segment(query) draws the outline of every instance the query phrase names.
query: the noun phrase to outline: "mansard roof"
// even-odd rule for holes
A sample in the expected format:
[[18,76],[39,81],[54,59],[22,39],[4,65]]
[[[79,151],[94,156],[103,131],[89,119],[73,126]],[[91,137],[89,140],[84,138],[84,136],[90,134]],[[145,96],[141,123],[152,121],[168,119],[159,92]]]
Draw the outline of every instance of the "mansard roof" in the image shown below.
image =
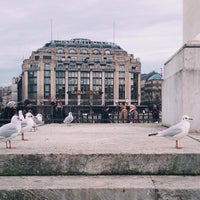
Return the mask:
[[75,39],[67,40],[53,40],[48,43],[47,43],[42,47],[45,48],[52,48],[61,47],[68,48],[70,47],[79,48],[83,47],[88,48],[103,48],[116,49],[124,51],[120,46],[116,44],[111,42],[93,41],[89,39],[81,38],[73,38]]
[[161,74],[158,73],[154,71],[151,72],[147,74],[143,74],[141,75],[141,79],[146,81],[155,80],[163,80]]

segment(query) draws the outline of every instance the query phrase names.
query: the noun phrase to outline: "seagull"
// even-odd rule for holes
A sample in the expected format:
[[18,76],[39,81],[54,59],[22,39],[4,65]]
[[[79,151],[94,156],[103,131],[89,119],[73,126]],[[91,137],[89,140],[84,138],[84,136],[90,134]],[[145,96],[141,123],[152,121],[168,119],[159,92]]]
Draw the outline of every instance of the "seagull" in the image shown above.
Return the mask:
[[63,122],[67,124],[69,124],[73,121],[73,117],[72,112],[69,112],[68,116],[65,118]]
[[184,137],[188,134],[190,127],[190,125],[189,120],[193,120],[193,119],[186,115],[183,115],[182,118],[181,122],[179,122],[179,123],[172,126],[164,130],[160,131],[156,133],[149,134],[148,136],[158,136],[165,137],[169,139],[177,141],[176,142],[176,149],[181,149],[181,147],[179,147],[179,145],[178,140]]
[[35,116],[33,116],[34,126],[33,124],[33,129],[36,130],[38,126],[40,126],[44,125],[43,117],[42,114],[38,113],[40,114],[38,114]]
[[4,141],[5,143],[6,141],[6,148],[12,149],[11,148],[11,139],[12,139],[21,133],[21,122],[19,116],[15,115],[11,118],[11,122],[4,125],[0,127],[0,140]]
[[25,141],[24,134],[24,132],[31,131],[32,128],[34,124],[33,117],[33,116],[30,112],[26,113],[25,119],[21,111],[19,111],[19,116],[21,120],[22,118],[21,127],[21,139]]

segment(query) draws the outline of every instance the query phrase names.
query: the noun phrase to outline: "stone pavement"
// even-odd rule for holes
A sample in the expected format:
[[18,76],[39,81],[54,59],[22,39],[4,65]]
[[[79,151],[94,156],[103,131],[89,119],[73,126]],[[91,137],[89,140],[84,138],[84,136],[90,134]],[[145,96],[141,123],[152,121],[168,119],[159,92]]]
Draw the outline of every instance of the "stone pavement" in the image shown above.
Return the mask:
[[39,127],[36,132],[24,133],[28,141],[21,141],[20,136],[12,140],[12,144],[16,149],[6,149],[4,143],[0,143],[0,199],[96,199],[118,199],[147,199],[151,200],[156,199],[162,200],[167,199],[169,200],[178,199],[186,200],[191,199],[195,200],[200,199],[200,183],[199,179],[200,171],[200,134],[196,133],[191,133],[179,142],[183,148],[179,150],[175,149],[175,142],[165,138],[155,137],[148,137],[148,134],[164,129],[160,124],[103,124],[78,124],[74,123],[69,125],[63,124],[49,124]]
[[178,154],[189,153],[200,153],[200,134],[196,133],[189,133],[194,138],[187,137],[180,140],[180,144],[183,148],[179,150],[175,149],[175,142],[161,137],[148,137],[149,134],[166,128],[158,124],[149,123],[131,124],[94,124],[78,124],[74,123],[69,125],[65,124],[47,124],[38,128],[37,132],[31,132],[25,133],[25,137],[29,141],[21,141],[20,136],[13,139],[12,144],[16,149],[5,149],[5,144],[1,142],[0,147],[1,154],[28,154],[55,153],[78,154],[110,153],[148,154],[153,154],[174,153]]

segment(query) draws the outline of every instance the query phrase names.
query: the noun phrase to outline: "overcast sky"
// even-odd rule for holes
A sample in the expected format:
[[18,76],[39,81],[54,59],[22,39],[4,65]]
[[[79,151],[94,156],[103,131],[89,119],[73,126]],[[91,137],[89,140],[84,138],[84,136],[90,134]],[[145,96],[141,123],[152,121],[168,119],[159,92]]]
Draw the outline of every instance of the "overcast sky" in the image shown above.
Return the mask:
[[182,0],[79,0],[75,1],[69,0],[1,0],[0,6],[0,86],[10,85],[12,77],[18,77],[21,73],[21,67],[23,60],[29,57],[31,53],[41,47],[52,39],[57,40],[69,40],[75,38],[85,38],[97,41],[115,42],[130,54],[134,54],[135,57],[140,58],[142,66],[142,73],[147,73],[154,70],[158,72],[163,68],[164,64],[182,45]]

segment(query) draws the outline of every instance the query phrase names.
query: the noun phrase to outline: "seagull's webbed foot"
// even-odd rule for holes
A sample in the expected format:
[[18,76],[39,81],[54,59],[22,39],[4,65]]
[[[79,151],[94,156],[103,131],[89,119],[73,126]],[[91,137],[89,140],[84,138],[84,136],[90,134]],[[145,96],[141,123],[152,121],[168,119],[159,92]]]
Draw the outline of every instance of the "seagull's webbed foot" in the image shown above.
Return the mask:
[[178,140],[176,140],[176,149],[181,149],[183,148],[179,146]]
[[28,139],[25,139],[24,134],[25,133],[21,133],[21,140],[24,141],[28,141]]
[[9,149],[14,149],[16,148],[11,146],[11,141],[9,140],[7,141],[6,142],[6,148]]

